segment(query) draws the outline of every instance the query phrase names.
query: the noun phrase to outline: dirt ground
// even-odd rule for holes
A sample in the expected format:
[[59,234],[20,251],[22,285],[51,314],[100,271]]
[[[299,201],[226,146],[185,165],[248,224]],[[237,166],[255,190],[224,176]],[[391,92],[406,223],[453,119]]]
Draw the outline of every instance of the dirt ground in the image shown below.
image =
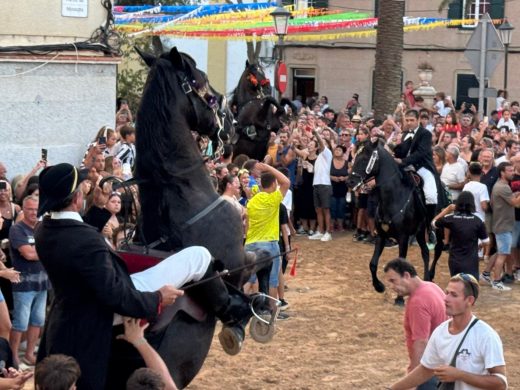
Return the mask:
[[[368,266],[373,246],[353,242],[351,232],[335,234],[332,242],[315,242],[303,237],[296,238],[295,243],[299,248],[297,276],[288,277],[286,299],[291,304],[287,312],[292,317],[277,324],[277,332],[273,341],[264,345],[247,338],[242,352],[236,356],[228,356],[223,352],[216,336],[204,367],[188,388],[192,390],[213,389],[239,389],[243,390],[266,389],[380,389],[398,379],[405,371],[407,360],[402,325],[403,309],[393,306],[394,293],[377,294],[372,288]],[[516,284],[511,292],[498,292],[484,285],[475,309],[477,316],[486,321],[500,334],[504,345],[510,389],[520,389],[520,351],[517,336],[520,332],[520,284]],[[448,281],[447,257],[445,253],[440,262],[436,281],[443,289]],[[409,257],[421,273],[423,268],[417,247],[411,247]],[[397,248],[385,250],[381,263],[397,256]]]

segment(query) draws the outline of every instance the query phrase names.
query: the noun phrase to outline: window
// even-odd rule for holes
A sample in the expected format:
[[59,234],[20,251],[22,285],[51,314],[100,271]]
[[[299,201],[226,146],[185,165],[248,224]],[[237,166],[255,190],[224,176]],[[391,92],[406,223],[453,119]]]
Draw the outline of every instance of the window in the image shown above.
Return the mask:
[[471,28],[475,28],[478,21],[487,11],[492,19],[504,19],[504,8],[505,0],[454,0],[449,5],[447,18],[452,19],[476,19],[475,23],[465,25],[457,26],[456,27],[464,29]]
[[491,9],[490,5],[490,1],[486,0],[463,0],[463,12],[462,19],[475,19],[474,23],[467,24],[463,24],[462,27],[476,27],[478,21],[485,13],[489,13]]

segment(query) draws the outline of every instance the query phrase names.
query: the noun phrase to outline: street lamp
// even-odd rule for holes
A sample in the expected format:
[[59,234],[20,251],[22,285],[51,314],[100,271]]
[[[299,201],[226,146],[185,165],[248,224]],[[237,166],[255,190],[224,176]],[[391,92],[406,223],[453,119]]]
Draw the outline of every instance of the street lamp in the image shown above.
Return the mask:
[[507,90],[508,74],[508,62],[509,46],[511,42],[512,38],[512,34],[514,27],[505,19],[503,23],[498,27],[498,31],[502,42],[505,48],[504,72],[504,90]]
[[284,38],[287,34],[288,28],[288,21],[291,15],[291,13],[281,6],[281,0],[277,0],[277,6],[274,11],[271,12],[271,16],[273,17],[275,34],[278,36],[278,43],[277,58],[279,66],[282,62],[283,58],[283,42]]

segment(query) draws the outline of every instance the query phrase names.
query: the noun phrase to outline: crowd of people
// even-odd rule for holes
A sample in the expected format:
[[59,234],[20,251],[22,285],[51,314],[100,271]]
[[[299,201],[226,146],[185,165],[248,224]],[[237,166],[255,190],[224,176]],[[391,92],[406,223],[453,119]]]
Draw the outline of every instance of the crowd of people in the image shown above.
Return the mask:
[[[244,155],[234,155],[232,146],[225,144],[217,160],[208,138],[193,134],[216,190],[235,207],[242,218],[245,250],[263,250],[274,258],[266,279],[259,274],[251,277],[244,287],[246,293],[262,291],[279,300],[280,309],[284,310],[290,305],[284,298],[284,274],[291,257],[291,237],[299,235],[315,241],[330,242],[338,232],[353,229],[353,240],[370,244],[376,240],[375,218],[378,205],[373,183],[369,182],[354,191],[348,188],[347,181],[359,146],[366,142],[381,142],[401,165],[412,165],[424,179],[427,210],[431,198],[427,188],[437,176],[443,184],[434,191],[446,191],[453,203],[439,214],[430,216],[433,229],[443,229],[449,255],[449,267],[453,283],[460,282],[456,275],[470,275],[473,279],[500,291],[511,290],[507,285],[520,279],[520,260],[518,254],[520,221],[520,141],[518,134],[520,103],[497,98],[497,109],[488,117],[479,118],[473,105],[462,103],[458,110],[450,97],[441,92],[436,95],[434,107],[425,107],[422,97],[413,95],[413,83],[407,82],[402,97],[393,114],[380,121],[362,107],[357,93],[337,112],[329,105],[327,97],[316,94],[304,103],[296,98],[294,119],[270,137],[267,154],[261,162]],[[6,166],[0,162],[0,232],[1,248],[0,338],[8,339],[12,353],[7,366],[36,365],[35,351],[45,320],[48,292],[51,288],[47,272],[35,247],[35,229],[39,221],[41,170],[47,171],[47,162],[42,158],[28,174],[8,180]],[[86,149],[81,166],[89,172],[88,178],[72,186],[82,196],[70,200],[79,214],[96,207],[104,209],[108,220],[99,229],[107,245],[116,250],[128,232],[123,228],[122,217],[135,224],[139,213],[138,190],[134,185],[130,194],[98,186],[105,176],[114,176],[126,181],[131,178],[136,155],[135,146],[136,137],[132,113],[125,101],[120,101],[115,129],[103,125]],[[153,355],[136,321],[129,318],[124,321],[126,332],[122,338],[136,346],[151,370],[141,374],[145,376],[155,372],[164,388],[176,388],[159,355]],[[44,367],[56,365],[69,372],[70,383],[76,382],[85,367],[66,356],[52,355],[41,361],[35,377],[50,384],[56,382]],[[435,357],[422,360],[411,352],[412,369],[422,363],[424,370],[418,378],[427,380],[426,374],[445,375],[435,369]],[[384,270],[415,278],[414,271],[398,264]],[[29,376],[15,370],[6,374],[11,384],[24,382]],[[410,157],[414,153],[421,153],[429,159],[419,161]],[[447,317],[440,310],[435,327]],[[277,320],[289,319],[289,315],[281,310]],[[50,208],[44,211],[63,213],[60,208]],[[179,292],[169,291],[173,301]],[[429,338],[422,334],[423,348]],[[25,355],[19,357],[24,343]],[[479,293],[465,294],[464,299]],[[63,218],[63,214],[55,214],[56,219]],[[412,144],[403,152],[405,143]]]

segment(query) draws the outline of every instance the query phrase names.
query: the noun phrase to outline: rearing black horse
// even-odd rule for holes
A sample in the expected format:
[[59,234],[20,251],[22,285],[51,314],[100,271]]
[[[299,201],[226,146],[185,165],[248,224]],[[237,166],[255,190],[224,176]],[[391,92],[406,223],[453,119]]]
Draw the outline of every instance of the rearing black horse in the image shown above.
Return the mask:
[[391,237],[397,240],[399,245],[399,256],[406,258],[410,236],[415,236],[420,247],[424,266],[424,279],[429,281],[429,253],[425,238],[426,224],[426,212],[419,194],[411,180],[405,177],[390,154],[379,141],[372,143],[366,140],[359,148],[355,158],[351,174],[348,179],[348,185],[355,189],[374,178],[376,186],[373,190],[378,198],[378,204],[376,216],[376,227],[378,235],[370,265],[373,286],[377,292],[384,292],[386,286],[377,278],[377,271],[379,259],[385,247],[385,241]]
[[[247,257],[242,245],[243,233],[241,218],[234,207],[215,192],[197,146],[191,134],[192,129],[204,135],[212,136],[221,129],[223,119],[219,110],[219,103],[223,97],[210,86],[206,74],[198,69],[194,59],[174,48],[158,57],[140,53],[150,69],[137,117],[137,132],[135,177],[138,181],[141,204],[141,219],[139,223],[146,244],[161,242],[157,249],[172,251],[195,245],[203,246],[229,270],[244,266]],[[210,348],[216,323],[215,316],[210,312],[195,317],[180,309],[165,330],[147,335],[147,339],[165,361],[177,385],[183,389],[193,379],[200,369]],[[246,271],[230,275],[226,282],[239,287],[248,276]],[[125,364],[120,363],[116,369],[123,372]],[[127,364],[132,369],[137,364]],[[111,388],[122,388],[115,385]]]
[[271,84],[260,65],[253,63],[246,62],[246,66],[234,91],[230,104],[237,121],[237,140],[234,147],[234,155],[243,154],[258,160],[263,160],[266,155],[271,132],[277,132],[289,119],[284,106],[289,105],[295,114],[297,108],[287,99],[282,99],[280,103],[271,96]]

